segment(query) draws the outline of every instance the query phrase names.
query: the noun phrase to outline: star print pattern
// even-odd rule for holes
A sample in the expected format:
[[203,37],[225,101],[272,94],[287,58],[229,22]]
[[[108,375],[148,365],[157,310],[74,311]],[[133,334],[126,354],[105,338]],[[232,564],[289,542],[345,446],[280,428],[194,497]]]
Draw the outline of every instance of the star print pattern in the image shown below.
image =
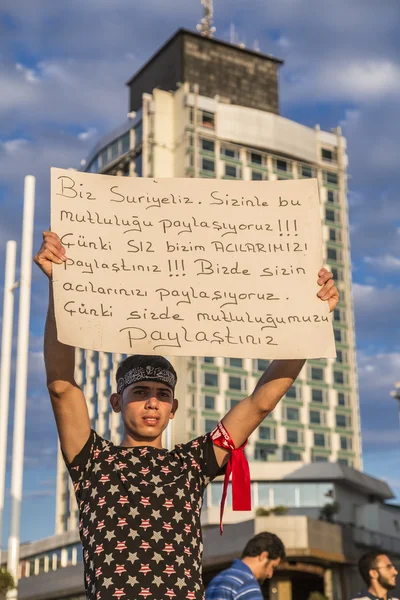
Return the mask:
[[117,446],[103,439],[92,430],[89,440],[73,462],[67,465],[73,482],[79,508],[79,528],[83,551],[87,600],[104,600],[137,598],[187,600],[204,600],[204,591],[201,576],[202,553],[203,549],[200,518],[203,497],[206,485],[221,472],[216,461],[211,438],[209,434],[185,444],[176,446],[172,451],[157,449],[149,446],[129,448]]

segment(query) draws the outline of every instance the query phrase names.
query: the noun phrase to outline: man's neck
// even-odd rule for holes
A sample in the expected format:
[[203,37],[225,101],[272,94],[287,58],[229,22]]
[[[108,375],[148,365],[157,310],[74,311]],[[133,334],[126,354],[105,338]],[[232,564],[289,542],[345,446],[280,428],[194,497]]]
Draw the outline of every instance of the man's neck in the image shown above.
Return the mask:
[[152,447],[158,449],[163,449],[162,440],[162,436],[157,436],[159,437],[153,439],[151,438],[142,438],[139,436],[134,436],[124,431],[124,437],[119,445],[127,448],[143,446]]
[[242,562],[247,565],[252,572],[256,579],[258,580],[258,572],[256,568],[256,562],[253,557],[245,557],[241,559]]
[[385,600],[389,599],[388,598],[388,591],[384,588],[377,582],[377,583],[370,584],[372,585],[368,588],[368,592],[372,595]]

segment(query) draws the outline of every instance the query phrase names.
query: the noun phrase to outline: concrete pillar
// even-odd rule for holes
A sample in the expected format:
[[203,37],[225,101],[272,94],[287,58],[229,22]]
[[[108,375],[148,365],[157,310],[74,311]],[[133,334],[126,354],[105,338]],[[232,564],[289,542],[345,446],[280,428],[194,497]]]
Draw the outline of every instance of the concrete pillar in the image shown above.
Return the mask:
[[333,600],[333,581],[332,570],[330,569],[326,569],[324,573],[324,593],[327,599],[329,600]]
[[290,579],[282,579],[277,581],[277,600],[292,600],[292,584]]

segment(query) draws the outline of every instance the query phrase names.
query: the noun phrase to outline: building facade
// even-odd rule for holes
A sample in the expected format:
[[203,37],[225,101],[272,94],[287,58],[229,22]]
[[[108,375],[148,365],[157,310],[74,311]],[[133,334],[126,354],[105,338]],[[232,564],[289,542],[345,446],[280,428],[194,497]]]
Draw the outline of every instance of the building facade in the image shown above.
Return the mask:
[[[368,476],[344,465],[288,462],[270,464],[267,470],[259,461],[250,463],[254,512],[233,513],[228,503],[224,518],[224,535],[220,536],[219,523],[220,481],[215,481],[208,487],[202,512],[203,550],[203,577],[205,585],[219,572],[240,556],[245,545],[252,536],[263,531],[271,531],[280,537],[285,545],[287,558],[274,573],[273,579],[264,581],[263,590],[265,600],[307,600],[311,592],[320,592],[329,600],[347,600],[356,596],[364,586],[357,569],[357,562],[361,555],[377,548],[389,556],[399,570],[400,566],[400,507],[386,503],[393,498],[393,492],[385,482]],[[85,599],[82,554],[78,531],[74,530],[22,545],[20,551],[18,594],[19,600],[81,600]],[[6,553],[2,556],[3,566],[7,564]]]
[[[329,132],[307,127],[279,115],[278,90],[278,72],[281,62],[275,58],[181,30],[128,82],[131,96],[128,120],[98,144],[83,166],[86,172],[136,177],[200,177],[251,180],[317,178],[320,189],[320,209],[324,243],[324,265],[333,271],[342,300],[332,316],[338,359],[309,360],[295,383],[280,404],[252,436],[246,450],[250,461],[338,462],[360,469],[362,465],[352,297],[347,197],[347,165],[346,142],[339,127]],[[176,395],[180,400],[180,408],[166,435],[166,446],[190,439],[212,429],[224,414],[251,391],[269,362],[263,359],[194,357],[172,357],[179,376]],[[108,400],[113,389],[117,364],[125,356],[79,350],[76,350],[76,376],[86,395],[92,424],[100,435],[118,442],[122,433],[120,417],[111,412]],[[76,528],[76,509],[66,470],[59,457],[56,527],[58,533]]]

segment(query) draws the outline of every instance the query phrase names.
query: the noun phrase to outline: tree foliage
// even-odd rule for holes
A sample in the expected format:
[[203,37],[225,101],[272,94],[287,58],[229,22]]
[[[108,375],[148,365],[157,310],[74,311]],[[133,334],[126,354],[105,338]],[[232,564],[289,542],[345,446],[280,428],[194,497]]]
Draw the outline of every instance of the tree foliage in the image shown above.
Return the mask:
[[13,578],[11,574],[7,571],[0,568],[0,594],[4,594],[15,587],[15,583]]

